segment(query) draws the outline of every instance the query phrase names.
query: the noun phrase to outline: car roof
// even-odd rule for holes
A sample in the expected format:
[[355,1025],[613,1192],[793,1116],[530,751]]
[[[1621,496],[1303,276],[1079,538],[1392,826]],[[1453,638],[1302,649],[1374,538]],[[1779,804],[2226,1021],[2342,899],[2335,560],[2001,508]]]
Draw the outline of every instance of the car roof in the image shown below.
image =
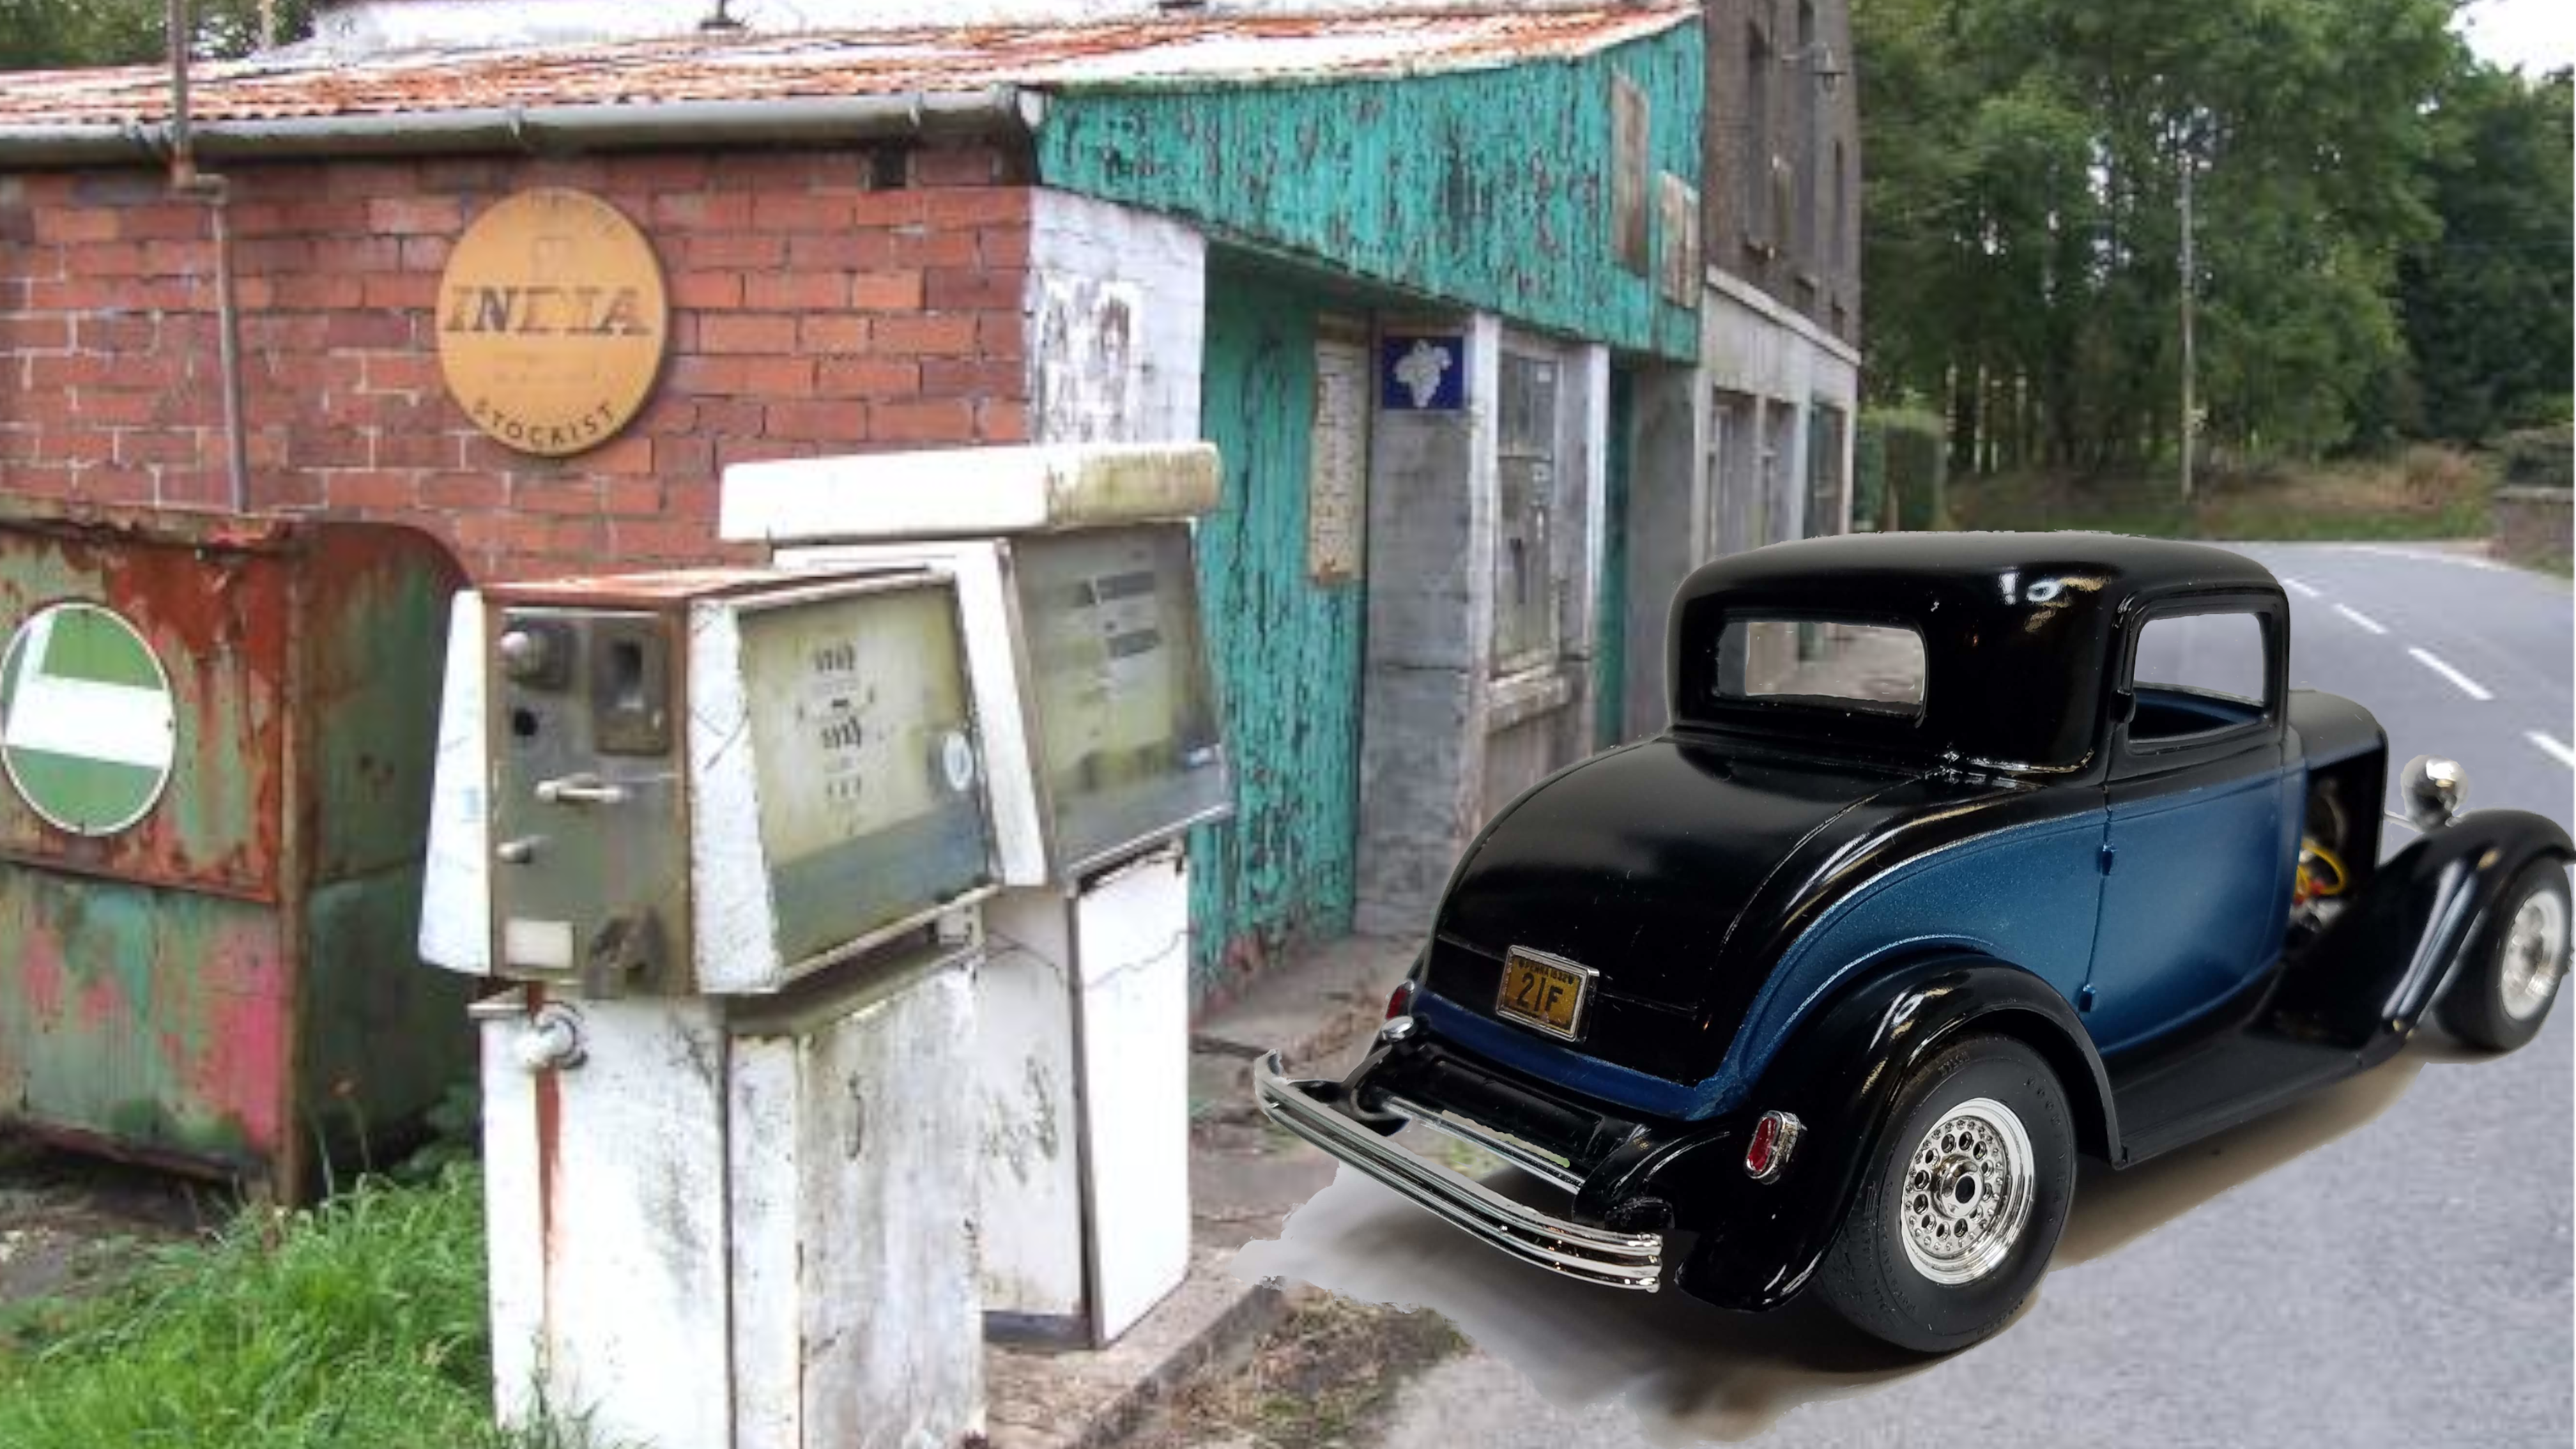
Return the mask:
[[[2114,630],[2133,601],[2208,592],[2282,597],[2270,571],[2242,555],[2209,545],[2103,533],[1984,533],[1846,534],[1774,545],[1718,559],[1692,572],[1675,593],[1667,639],[1671,714],[1677,724],[1772,733],[1789,730],[1830,743],[1855,743],[1896,754],[1933,756],[2040,774],[2079,772],[2094,762],[2106,672],[2114,666]],[[1766,711],[1718,702],[1711,686],[1716,629],[1727,615],[1758,617],[1777,612],[1788,616],[1899,624],[1918,632],[1924,645],[1925,693],[1919,716],[1901,723],[1801,709]]]
[[2174,590],[2240,588],[2278,592],[2277,580],[2262,565],[2243,555],[2206,544],[2111,534],[2068,532],[1859,533],[1788,542],[1723,557],[1695,571],[1683,587],[1694,592],[1761,586],[1791,580],[1856,584],[1872,578],[1896,577],[1967,584],[1977,596],[2002,600],[2002,592],[1987,586],[2009,573],[2081,573],[2096,579],[2115,605],[2133,595]]

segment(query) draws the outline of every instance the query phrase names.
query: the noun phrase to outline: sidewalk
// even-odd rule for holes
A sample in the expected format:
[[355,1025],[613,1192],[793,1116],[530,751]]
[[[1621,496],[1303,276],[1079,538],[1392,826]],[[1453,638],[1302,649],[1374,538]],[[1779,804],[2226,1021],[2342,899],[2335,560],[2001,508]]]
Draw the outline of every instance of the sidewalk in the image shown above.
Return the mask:
[[986,1354],[989,1434],[992,1449],[1093,1449],[1124,1437],[1161,1398],[1199,1368],[1278,1324],[1293,1305],[1290,1293],[1235,1280],[1226,1269],[1244,1243],[1278,1236],[1285,1216],[1333,1179],[1333,1159],[1263,1122],[1251,1098],[1250,1066],[1264,1051],[1280,1050],[1291,1065],[1336,1077],[1356,1061],[1383,1015],[1386,996],[1409,965],[1417,945],[1411,940],[1353,937],[1327,944],[1270,972],[1238,1002],[1203,1021],[1193,1037],[1191,1067],[1191,1187],[1195,1222],[1192,1269],[1183,1285],[1113,1346],[1095,1352],[993,1347]]

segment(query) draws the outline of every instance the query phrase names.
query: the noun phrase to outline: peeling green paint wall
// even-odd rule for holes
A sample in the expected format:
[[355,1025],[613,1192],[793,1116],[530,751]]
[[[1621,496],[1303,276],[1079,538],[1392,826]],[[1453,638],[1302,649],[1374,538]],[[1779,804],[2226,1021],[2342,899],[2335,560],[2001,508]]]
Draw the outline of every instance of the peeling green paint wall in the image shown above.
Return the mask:
[[1197,529],[1197,558],[1205,619],[1236,779],[1237,814],[1231,821],[1194,832],[1190,842],[1193,1000],[1227,989],[1257,970],[1284,944],[1347,933],[1355,899],[1358,765],[1364,601],[1361,583],[1316,586],[1306,574],[1307,513],[1316,319],[1326,300],[1277,277],[1212,269],[1208,283],[1202,390],[1202,435],[1219,446],[1225,470],[1223,502]]
[[[1696,312],[1660,301],[1653,281],[1669,238],[1655,219],[1656,172],[1700,184],[1701,28],[1689,24],[1583,58],[1398,79],[1208,87],[1195,90],[1118,87],[1064,91],[1053,99],[1036,142],[1045,184],[1185,217],[1209,230],[1442,300],[1485,308],[1522,323],[1687,362],[1697,354]],[[1650,260],[1642,275],[1622,267],[1612,251],[1612,75],[1635,84],[1649,103],[1647,194]]]

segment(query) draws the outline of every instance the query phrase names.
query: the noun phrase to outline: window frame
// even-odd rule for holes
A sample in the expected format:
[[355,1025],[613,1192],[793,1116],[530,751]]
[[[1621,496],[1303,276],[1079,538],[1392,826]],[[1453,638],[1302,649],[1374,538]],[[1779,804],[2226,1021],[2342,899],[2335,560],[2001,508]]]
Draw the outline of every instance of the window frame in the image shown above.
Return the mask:
[[[1557,518],[1565,470],[1564,431],[1568,359],[1562,352],[1506,341],[1498,353],[1494,434],[1495,531],[1492,575],[1493,611],[1489,630],[1490,676],[1504,678],[1559,666],[1565,651],[1560,603],[1565,581],[1558,559]],[[1535,622],[1534,637],[1519,639],[1517,648],[1506,650],[1506,611],[1518,615],[1520,604],[1506,602],[1504,557],[1511,528],[1505,514],[1507,464],[1536,461],[1545,463],[1545,483],[1525,500],[1536,525],[1531,550],[1523,556],[1543,586],[1522,623]],[[1548,368],[1548,401],[1536,448],[1526,439],[1516,441],[1505,426],[1504,413],[1513,392],[1507,377],[1515,363]]]
[[[2286,703],[2287,619],[2285,601],[2278,596],[2255,593],[2185,595],[2141,602],[2123,624],[2119,660],[2105,714],[2112,731],[2113,778],[2161,773],[2224,756],[2261,739],[2278,739]],[[2133,737],[2137,700],[2136,659],[2147,628],[2160,620],[2244,613],[2257,619],[2263,653],[2264,694],[2254,719],[2172,735]],[[2161,686],[2241,704],[2242,698],[2177,686]]]

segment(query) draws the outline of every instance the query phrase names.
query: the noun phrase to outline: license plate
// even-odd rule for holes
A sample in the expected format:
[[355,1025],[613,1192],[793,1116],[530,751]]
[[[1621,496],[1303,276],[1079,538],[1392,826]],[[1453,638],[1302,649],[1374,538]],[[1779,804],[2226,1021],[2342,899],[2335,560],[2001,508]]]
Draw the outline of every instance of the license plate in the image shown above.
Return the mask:
[[1500,1014],[1569,1040],[1579,1038],[1583,1013],[1595,973],[1593,969],[1555,955],[1515,946],[1508,951],[1496,1007]]

